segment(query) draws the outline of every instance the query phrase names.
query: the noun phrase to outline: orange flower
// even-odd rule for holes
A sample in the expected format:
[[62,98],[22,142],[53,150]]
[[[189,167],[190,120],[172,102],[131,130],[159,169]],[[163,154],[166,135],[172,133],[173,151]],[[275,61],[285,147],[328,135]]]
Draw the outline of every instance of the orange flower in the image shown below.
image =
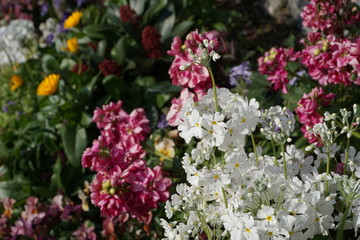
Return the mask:
[[77,51],[78,49],[78,42],[76,37],[69,39],[66,41],[67,47],[63,49],[66,51],[73,53]]
[[37,95],[42,96],[46,96],[54,94],[57,90],[58,88],[58,84],[60,77],[60,75],[56,74],[52,74],[45,77],[45,78],[39,85],[37,89]]
[[74,27],[78,25],[82,16],[82,13],[78,11],[74,12],[73,11],[72,15],[67,18],[64,23],[64,28],[66,29]]
[[12,84],[11,86],[11,90],[14,91],[18,88],[22,86],[23,84],[23,80],[19,77],[21,76],[15,75],[13,75],[10,80]]

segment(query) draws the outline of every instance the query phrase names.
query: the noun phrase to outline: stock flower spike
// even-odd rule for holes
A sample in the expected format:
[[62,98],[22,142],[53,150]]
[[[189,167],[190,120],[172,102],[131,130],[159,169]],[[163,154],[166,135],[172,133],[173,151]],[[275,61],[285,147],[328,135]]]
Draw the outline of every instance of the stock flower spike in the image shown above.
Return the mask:
[[59,78],[60,80],[60,75],[56,74],[52,74],[45,77],[45,78],[38,86],[37,91],[37,95],[42,96],[46,96],[50,95],[55,94],[58,88]]
[[21,76],[16,75],[13,75],[10,80],[12,84],[11,85],[11,91],[15,91],[15,90],[23,85],[23,80],[19,77]]
[[79,24],[83,14],[81,12],[77,11],[75,12],[74,12],[65,20],[64,24],[64,28],[67,29],[75,27]]

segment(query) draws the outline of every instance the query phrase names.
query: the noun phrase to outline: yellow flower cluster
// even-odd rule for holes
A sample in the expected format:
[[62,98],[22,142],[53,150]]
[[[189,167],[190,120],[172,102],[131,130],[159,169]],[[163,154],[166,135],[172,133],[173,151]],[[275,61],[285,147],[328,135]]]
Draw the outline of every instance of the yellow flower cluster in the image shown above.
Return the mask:
[[17,75],[13,75],[10,80],[12,84],[11,85],[11,90],[14,91],[18,88],[22,86],[23,84],[23,80],[20,78],[21,77]]
[[67,18],[64,23],[64,29],[70,29],[68,28],[76,27],[79,23],[82,16],[82,13],[78,11],[74,12],[73,11],[72,15]]
[[45,78],[39,85],[37,89],[37,95],[42,96],[46,96],[54,94],[57,90],[60,77],[60,75],[56,74],[52,74],[45,77]]

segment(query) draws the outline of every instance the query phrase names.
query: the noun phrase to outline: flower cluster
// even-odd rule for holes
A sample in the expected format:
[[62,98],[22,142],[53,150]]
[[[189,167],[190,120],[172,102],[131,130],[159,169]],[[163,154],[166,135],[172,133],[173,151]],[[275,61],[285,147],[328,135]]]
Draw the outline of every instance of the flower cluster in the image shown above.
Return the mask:
[[[221,57],[216,51],[218,48],[219,43],[215,35],[211,32],[207,32],[203,34],[199,34],[198,31],[193,31],[187,35],[185,42],[183,43],[179,36],[174,38],[171,48],[167,53],[175,57],[169,71],[170,77],[172,80],[172,84],[184,87],[179,98],[172,99],[172,105],[169,112],[166,117],[166,118],[171,126],[177,126],[181,121],[179,117],[180,110],[184,101],[190,97],[195,101],[205,94],[206,90],[212,86],[212,78],[209,69],[211,60],[215,61]],[[192,90],[196,93],[194,94],[191,90]]]
[[129,23],[134,25],[137,26],[140,24],[140,16],[138,16],[136,12],[127,5],[122,5],[119,10],[120,16],[121,21],[125,23]]
[[[306,157],[303,151],[292,145],[285,147],[281,159],[274,156],[263,155],[261,147],[254,147],[254,153],[246,154],[244,147],[244,136],[252,134],[260,120],[260,113],[257,102],[253,99],[249,102],[238,95],[230,93],[228,89],[217,89],[219,108],[215,110],[212,89],[196,103],[190,99],[185,103],[181,111],[183,123],[178,126],[181,135],[187,143],[194,137],[198,140],[196,147],[188,154],[186,153],[182,161],[188,184],[177,185],[176,192],[166,204],[166,217],[171,218],[176,215],[176,221],[169,223],[163,219],[161,221],[164,228],[166,239],[199,239],[202,234],[206,235],[208,239],[250,239],[254,240],[281,239],[301,240],[311,238],[318,234],[329,235],[329,230],[335,228],[334,208],[336,192],[329,194],[329,187],[337,184],[330,173],[319,173],[316,168],[323,162],[325,153],[317,149],[318,158]],[[294,128],[294,119],[291,113],[276,105],[263,113],[262,119],[268,123],[267,135],[278,134],[277,127],[286,132],[291,132]],[[177,212],[181,212],[182,219],[178,217]]]
[[229,83],[231,86],[235,86],[239,85],[239,80],[241,80],[245,82],[246,84],[250,84],[251,82],[250,77],[252,74],[251,70],[250,69],[250,62],[248,61],[246,61],[242,63],[241,64],[230,69],[229,79]]
[[25,62],[27,59],[35,56],[35,44],[34,40],[36,39],[35,29],[32,21],[19,19],[17,20],[13,20],[6,26],[0,26],[0,66],[5,65]]
[[161,41],[160,43],[161,36],[158,32],[157,29],[151,26],[148,26],[144,28],[142,32],[142,44],[149,58],[158,58],[162,57],[161,48]]
[[98,139],[94,141],[92,147],[87,149],[84,153],[82,159],[82,165],[98,172],[90,187],[91,193],[91,200],[93,204],[100,207],[102,213],[106,216],[113,218],[127,213],[136,218],[141,219],[148,216],[150,210],[157,207],[159,202],[165,202],[168,198],[169,194],[168,189],[171,183],[170,179],[163,177],[161,168],[158,166],[152,169],[146,166],[146,162],[141,158],[145,156],[145,152],[139,143],[144,139],[150,130],[149,125],[149,121],[146,117],[143,109],[135,109],[129,114],[122,110],[122,102],[111,103],[95,110],[93,120],[101,131],[101,134]]
[[268,80],[273,84],[273,90],[277,90],[281,89],[282,93],[287,93],[287,89],[286,85],[289,83],[290,79],[287,71],[285,67],[288,62],[297,60],[299,54],[291,48],[288,49],[284,48],[271,48],[269,52],[265,52],[265,56],[259,58],[258,61],[259,68],[258,69],[260,73],[268,76]]
[[323,88],[315,88],[308,94],[304,94],[302,98],[299,100],[297,108],[295,110],[296,114],[299,116],[299,120],[302,125],[301,130],[304,134],[305,138],[311,143],[317,142],[316,136],[308,131],[308,128],[312,128],[317,124],[323,122],[323,117],[318,111],[319,106],[328,106],[332,101],[335,97],[334,93],[325,94]]
[[313,41],[305,42],[304,40],[305,47],[302,51],[302,63],[308,68],[308,72],[311,77],[319,82],[320,85],[335,84],[342,84],[347,85],[354,83],[360,86],[360,71],[359,67],[360,57],[360,41],[359,37],[354,43],[347,39],[338,39],[333,35],[329,35],[325,38],[321,38],[321,34],[311,34],[313,35],[308,37]]
[[202,34],[198,33],[198,31],[193,31],[187,35],[184,43],[179,37],[175,37],[172,43],[171,48],[168,52],[169,55],[176,56],[170,68],[169,73],[171,79],[173,84],[187,88],[194,89],[195,92],[200,91],[205,91],[211,87],[211,79],[210,74],[206,66],[194,61],[194,56],[201,56],[205,51],[209,53],[217,50],[218,46],[218,41],[216,37],[213,33],[209,32]]
[[101,72],[105,77],[109,75],[121,76],[122,72],[122,67],[115,62],[110,60],[106,59],[99,64],[99,68]]
[[81,205],[76,205],[68,199],[59,194],[54,197],[50,205],[39,202],[38,198],[31,196],[27,198],[23,211],[19,214],[15,213],[14,205],[16,201],[10,198],[6,198],[2,199],[0,208],[2,208],[3,212],[0,218],[0,237],[3,239],[18,239],[22,238],[37,239],[55,239],[51,230],[62,221],[66,221],[70,223],[73,223],[81,219]]
[[289,143],[291,140],[290,135],[295,129],[295,121],[293,113],[285,107],[283,108],[279,106],[270,107],[270,108],[263,111],[261,115],[261,122],[262,126],[261,131],[265,136],[268,140],[278,142],[276,143],[282,144],[288,141]]
[[56,74],[51,74],[44,78],[44,79],[38,86],[37,91],[37,95],[42,96],[46,96],[50,95],[55,94],[58,88],[59,81],[60,79],[60,75]]

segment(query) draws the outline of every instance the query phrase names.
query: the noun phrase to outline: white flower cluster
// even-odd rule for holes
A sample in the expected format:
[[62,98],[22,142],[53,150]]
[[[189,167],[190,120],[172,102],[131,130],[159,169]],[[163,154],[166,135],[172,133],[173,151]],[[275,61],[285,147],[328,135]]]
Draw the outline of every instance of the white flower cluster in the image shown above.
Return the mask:
[[60,24],[58,24],[57,20],[53,18],[48,18],[46,21],[40,24],[39,28],[42,33],[42,35],[39,40],[40,44],[40,47],[45,47],[51,44],[55,38],[56,37],[59,35],[60,31]]
[[0,27],[0,66],[15,63],[20,63],[25,62],[29,58],[35,56],[36,43],[36,35],[33,23],[31,20],[18,19],[16,20],[12,20],[8,25]]
[[[174,218],[171,223],[162,218],[161,223],[165,230],[165,239],[171,240],[186,239],[201,239],[204,234],[210,239],[253,240],[261,240],[284,239],[299,240],[312,239],[316,234],[329,235],[329,229],[335,228],[334,207],[341,184],[333,176],[342,179],[341,175],[322,173],[318,173],[318,168],[329,155],[326,147],[324,152],[316,147],[318,157],[314,160],[312,156],[306,157],[303,151],[292,145],[286,147],[286,151],[280,159],[270,156],[261,154],[262,150],[259,146],[256,152],[247,154],[244,148],[246,135],[251,135],[260,120],[260,114],[256,100],[248,100],[225,89],[217,89],[219,109],[215,111],[212,89],[198,102],[194,102],[190,99],[183,107],[181,115],[182,121],[178,128],[181,135],[188,144],[193,137],[199,140],[192,152],[184,155],[182,163],[186,173],[188,184],[177,185],[176,192],[166,204],[166,214],[169,219]],[[285,110],[279,107],[275,107],[268,110],[266,119],[270,118],[289,138],[289,132],[294,130],[293,116]],[[349,212],[354,216],[351,227],[356,228],[360,225],[360,201],[356,200],[359,186],[354,183],[349,188],[355,191]],[[269,133],[277,133],[275,126],[269,126]],[[343,217],[340,215],[335,217],[341,226]],[[284,166],[287,170],[287,177],[282,174]],[[326,192],[327,183],[329,188],[332,192]]]
[[268,140],[273,141],[277,143],[282,144],[287,141],[289,142],[291,141],[290,134],[294,131],[295,127],[295,122],[294,115],[291,111],[284,107],[283,108],[279,106],[275,106],[268,109],[264,110],[261,115],[261,121],[262,126],[261,131]]

